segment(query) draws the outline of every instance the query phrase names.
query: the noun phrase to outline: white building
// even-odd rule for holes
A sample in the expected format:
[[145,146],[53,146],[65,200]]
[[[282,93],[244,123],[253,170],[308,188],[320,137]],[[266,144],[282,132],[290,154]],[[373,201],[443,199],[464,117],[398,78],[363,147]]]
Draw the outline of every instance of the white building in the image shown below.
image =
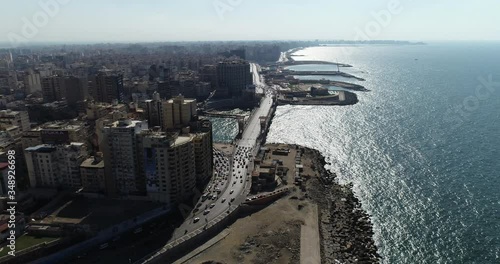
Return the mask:
[[87,152],[84,143],[72,143],[68,145],[42,145],[26,148],[24,152],[27,166],[30,183],[30,187],[48,187],[55,188],[60,187],[73,188],[77,188],[81,186],[80,169],[79,169],[81,162],[87,158]]

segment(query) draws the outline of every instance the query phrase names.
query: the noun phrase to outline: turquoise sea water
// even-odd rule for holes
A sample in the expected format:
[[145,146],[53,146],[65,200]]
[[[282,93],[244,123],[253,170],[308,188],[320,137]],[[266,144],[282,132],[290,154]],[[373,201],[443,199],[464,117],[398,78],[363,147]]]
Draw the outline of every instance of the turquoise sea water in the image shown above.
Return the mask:
[[[362,84],[371,92],[357,92],[360,101],[357,105],[339,107],[305,106],[279,106],[269,134],[268,142],[296,143],[320,150],[331,164],[330,169],[337,173],[341,182],[353,182],[355,191],[363,203],[363,207],[373,216],[376,243],[385,263],[500,263],[500,43],[432,43],[422,46],[362,46],[345,48],[335,47],[316,47],[298,51],[304,55],[296,60],[324,60],[352,64],[354,68],[343,68],[342,70],[366,79]],[[300,66],[304,70],[336,70],[335,66]],[[489,79],[499,84],[484,88],[481,83]]]

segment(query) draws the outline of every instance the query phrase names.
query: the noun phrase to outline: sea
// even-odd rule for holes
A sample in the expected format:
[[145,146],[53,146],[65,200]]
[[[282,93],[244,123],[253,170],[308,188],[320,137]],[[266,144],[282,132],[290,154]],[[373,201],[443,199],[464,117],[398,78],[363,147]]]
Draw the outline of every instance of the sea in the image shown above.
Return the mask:
[[[311,47],[296,52],[295,60],[313,60],[346,63],[354,67],[339,69],[367,80],[363,81],[327,76],[299,76],[305,79],[330,79],[362,84],[369,92],[356,92],[360,103],[350,106],[278,106],[267,140],[268,143],[291,143],[317,149],[326,157],[329,169],[337,174],[340,183],[353,183],[355,193],[361,201],[364,209],[371,215],[375,233],[374,237],[383,263],[410,264],[462,263],[487,264],[500,263],[500,43],[463,42],[437,43],[422,45],[372,45]],[[337,66],[316,64],[290,67],[295,70],[337,70]]]

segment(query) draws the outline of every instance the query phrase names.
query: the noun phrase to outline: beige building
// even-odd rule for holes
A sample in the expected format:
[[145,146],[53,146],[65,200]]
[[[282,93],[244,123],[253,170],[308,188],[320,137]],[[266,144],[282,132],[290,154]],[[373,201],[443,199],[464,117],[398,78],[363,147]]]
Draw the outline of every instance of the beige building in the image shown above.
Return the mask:
[[184,133],[176,132],[172,133],[148,130],[142,132],[138,138],[138,152],[139,152],[141,172],[146,181],[146,187],[148,196],[153,200],[164,202],[170,204],[178,204],[190,197],[195,189],[197,184],[202,185],[211,179],[213,167],[211,125],[209,121],[204,121],[197,123],[202,129],[195,128],[196,133],[189,133],[185,128]]
[[213,172],[213,146],[211,128],[210,131],[205,132],[201,132],[194,134],[193,143],[195,151],[196,171],[196,177],[198,185],[202,185],[206,183],[211,179]]
[[196,184],[196,180],[194,156],[194,149],[191,143],[192,136],[180,136],[176,133],[154,132],[148,131],[142,133],[139,142],[139,152],[143,157],[141,160],[141,172],[146,180],[146,184],[147,194],[150,199],[169,204],[177,204],[182,202],[192,195]]
[[166,131],[181,128],[184,126],[188,126],[189,124],[197,114],[197,104],[196,99],[186,99],[182,96],[177,96],[172,99],[162,102],[161,107],[161,111],[162,129]]

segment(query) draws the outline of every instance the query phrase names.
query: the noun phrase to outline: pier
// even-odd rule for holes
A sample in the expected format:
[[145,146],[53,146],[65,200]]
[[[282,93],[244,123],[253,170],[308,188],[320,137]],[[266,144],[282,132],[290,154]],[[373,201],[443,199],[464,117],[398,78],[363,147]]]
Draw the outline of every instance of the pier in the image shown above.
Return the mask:
[[363,79],[355,76],[344,72],[336,71],[299,71],[287,70],[283,70],[282,73],[287,75],[306,76],[304,75],[321,76],[340,76],[348,78],[352,78],[356,79],[360,81],[366,81]]
[[290,60],[290,57],[289,60],[284,62],[280,62],[281,65],[285,66],[289,66],[306,65],[312,64],[319,65],[317,64],[326,65],[336,65],[340,67],[352,67],[351,65],[347,64],[333,62],[325,61],[300,61]]

